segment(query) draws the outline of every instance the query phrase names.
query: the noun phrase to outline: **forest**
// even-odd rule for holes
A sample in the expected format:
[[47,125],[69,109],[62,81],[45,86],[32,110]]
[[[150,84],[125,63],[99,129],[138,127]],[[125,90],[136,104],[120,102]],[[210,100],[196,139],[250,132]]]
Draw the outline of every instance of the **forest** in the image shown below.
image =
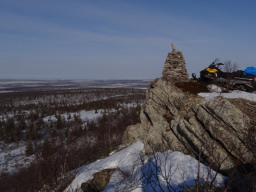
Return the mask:
[[[0,159],[1,164],[0,171],[0,187],[2,191],[30,191],[39,190],[44,187],[56,191],[62,191],[71,181],[75,173],[76,168],[107,156],[111,152],[120,148],[123,133],[128,125],[139,123],[139,116],[141,108],[145,101],[145,89],[129,88],[84,88],[78,89],[35,91],[12,92],[0,93],[0,148],[1,152]],[[73,170],[73,174],[69,171]]]

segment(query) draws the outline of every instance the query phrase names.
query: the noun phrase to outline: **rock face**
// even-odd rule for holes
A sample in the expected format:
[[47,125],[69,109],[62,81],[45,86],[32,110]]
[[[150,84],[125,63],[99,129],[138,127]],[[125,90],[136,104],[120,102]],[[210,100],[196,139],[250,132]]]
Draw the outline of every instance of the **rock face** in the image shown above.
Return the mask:
[[87,182],[82,184],[81,187],[82,191],[85,192],[92,192],[103,191],[107,184],[109,183],[111,175],[114,173],[115,169],[106,169],[101,171],[100,171],[96,173],[93,175],[93,179]]
[[246,141],[248,134],[248,125],[249,119],[245,114],[225,98],[219,97],[209,101],[205,101],[204,98],[183,91],[175,86],[174,81],[185,80],[186,69],[182,73],[181,68],[173,72],[167,66],[173,63],[178,66],[184,66],[185,64],[181,51],[174,51],[168,54],[167,61],[165,64],[162,78],[155,79],[150,85],[146,93],[146,103],[143,108],[140,115],[141,123],[136,125],[127,127],[123,139],[124,144],[131,143],[137,140],[141,140],[145,146],[146,153],[151,154],[156,151],[161,151],[170,149],[183,152],[197,158],[214,169],[223,171],[227,171],[239,163],[251,163],[254,161],[252,153],[246,145]]
[[167,81],[171,81],[174,82],[180,80],[188,80],[188,76],[189,76],[186,69],[186,66],[184,58],[182,52],[181,52],[177,50],[176,49],[173,43],[172,44],[172,52],[168,53],[166,60],[164,64],[163,73],[162,71],[163,78],[167,80]]

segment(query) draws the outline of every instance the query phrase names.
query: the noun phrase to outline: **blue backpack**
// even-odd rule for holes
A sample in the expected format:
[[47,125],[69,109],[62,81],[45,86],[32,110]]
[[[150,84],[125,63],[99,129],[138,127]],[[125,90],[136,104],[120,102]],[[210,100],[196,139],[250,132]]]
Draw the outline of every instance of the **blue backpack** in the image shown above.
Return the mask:
[[246,75],[248,74],[256,76],[256,68],[254,67],[248,67],[244,70],[243,74]]

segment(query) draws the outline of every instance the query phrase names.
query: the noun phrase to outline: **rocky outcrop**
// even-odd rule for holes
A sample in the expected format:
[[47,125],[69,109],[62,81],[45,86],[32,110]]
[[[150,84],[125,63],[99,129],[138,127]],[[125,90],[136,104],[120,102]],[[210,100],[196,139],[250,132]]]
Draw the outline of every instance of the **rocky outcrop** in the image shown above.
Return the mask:
[[[253,156],[246,143],[248,132],[248,126],[249,118],[228,100],[222,97],[217,97],[207,102],[204,98],[183,91],[175,86],[174,81],[184,80],[184,75],[175,75],[171,76],[170,74],[178,74],[173,72],[163,73],[163,77],[154,80],[150,85],[146,93],[146,103],[143,108],[140,115],[141,123],[136,125],[127,127],[123,139],[123,143],[130,143],[140,139],[144,143],[145,147],[146,153],[150,154],[156,151],[161,151],[170,149],[183,152],[199,159],[204,163],[217,170],[227,171],[239,163],[251,163],[254,161]],[[182,53],[174,50],[171,54],[171,58],[178,58]],[[183,59],[175,61],[179,67],[184,64]],[[186,74],[186,70],[179,73],[180,74]],[[166,71],[166,64],[163,71]]]

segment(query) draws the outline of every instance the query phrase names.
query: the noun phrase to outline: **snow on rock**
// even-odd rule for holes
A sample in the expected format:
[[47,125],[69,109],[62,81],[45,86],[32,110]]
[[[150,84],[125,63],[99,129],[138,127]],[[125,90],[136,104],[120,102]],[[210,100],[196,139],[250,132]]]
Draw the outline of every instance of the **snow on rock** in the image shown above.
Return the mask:
[[237,90],[235,90],[229,93],[219,93],[215,92],[211,93],[199,93],[198,95],[205,98],[206,100],[210,100],[214,98],[214,97],[221,96],[227,98],[241,98],[253,101],[256,101],[256,95],[255,93],[251,93]]
[[[227,178],[217,173],[195,159],[180,152],[174,151],[168,151],[161,153],[157,153],[152,157],[148,157],[144,155],[144,145],[139,141],[132,145],[104,159],[99,160],[86,166],[80,168],[76,177],[70,185],[64,192],[79,191],[82,183],[85,183],[93,178],[93,174],[104,169],[110,169],[117,168],[128,174],[124,174],[117,170],[112,176],[109,183],[104,190],[109,192],[114,191],[131,191],[136,192],[149,191],[157,191],[161,188],[167,191],[170,186],[177,191],[183,190],[186,186],[194,185],[198,174],[198,165],[200,165],[200,170],[199,174],[200,178],[200,182],[207,181],[211,182],[212,180],[215,186],[220,187],[224,185],[224,182]],[[171,185],[166,185],[166,177],[170,184]],[[160,187],[156,180],[159,177]],[[126,178],[123,176],[126,175]]]
[[[153,157],[147,158],[143,165],[137,168],[134,172],[134,176],[129,179],[127,179],[122,182],[122,174],[113,174],[109,184],[108,184],[104,190],[105,192],[118,191],[126,191],[141,192],[145,191],[149,192],[158,191],[180,191],[188,186],[195,185],[198,174],[198,166],[200,163],[200,170],[199,175],[200,179],[199,182],[207,181],[212,182],[216,187],[220,187],[224,186],[224,183],[227,178],[217,173],[195,159],[190,156],[184,154],[180,152],[174,151],[167,151],[163,153],[156,153]],[[156,181],[159,180],[160,184]],[[168,180],[169,184],[166,184]]]
[[70,192],[80,188],[81,184],[90,180],[93,178],[93,174],[101,170],[106,169],[120,168],[124,168],[128,166],[132,166],[133,163],[139,153],[144,149],[144,145],[140,142],[137,142],[119,152],[116,153],[104,159],[99,160],[93,163],[80,168],[76,177],[73,181],[67,188],[64,192]]

